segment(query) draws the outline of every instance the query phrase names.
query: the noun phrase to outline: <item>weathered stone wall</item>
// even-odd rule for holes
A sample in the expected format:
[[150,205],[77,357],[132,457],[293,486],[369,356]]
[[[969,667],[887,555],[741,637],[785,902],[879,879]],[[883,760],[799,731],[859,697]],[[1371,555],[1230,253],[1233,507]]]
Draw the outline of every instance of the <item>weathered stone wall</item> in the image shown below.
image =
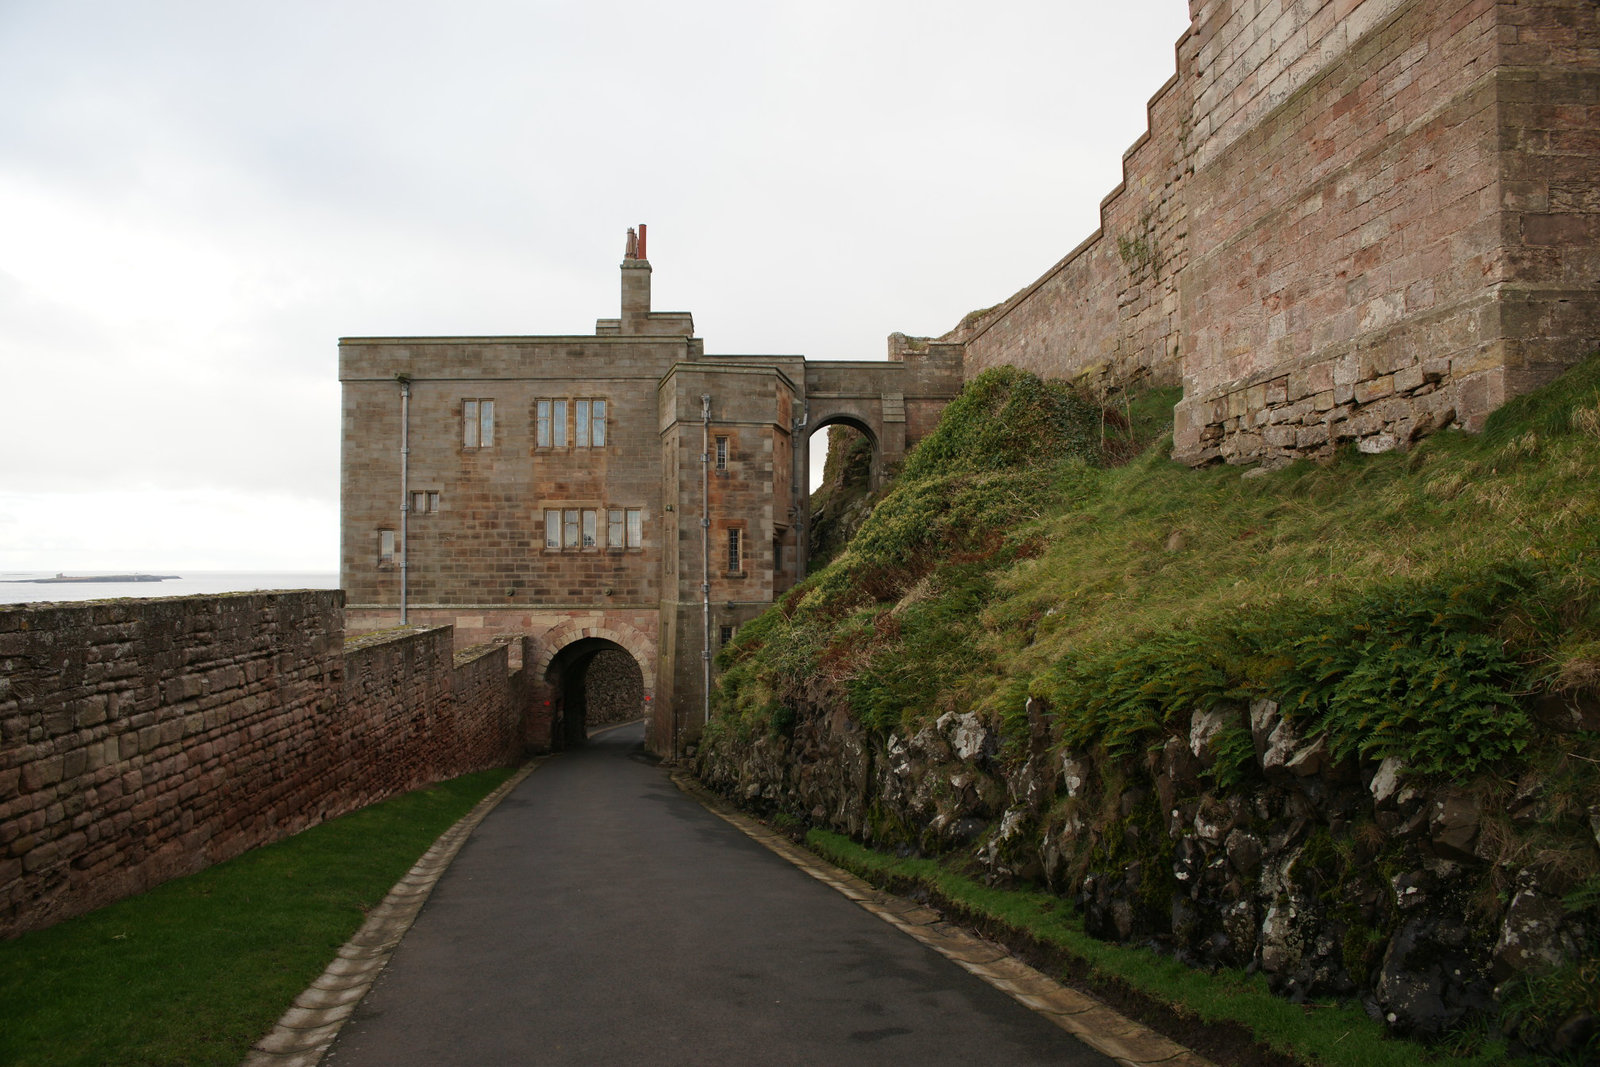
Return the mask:
[[1589,0],[1288,0],[1267,3],[1191,0],[1191,28],[1177,44],[1177,74],[1151,101],[1148,133],[1124,156],[1124,181],[1102,204],[1102,228],[1037,281],[994,310],[970,317],[945,339],[964,344],[969,374],[1003,362],[1108,388],[1141,381],[1184,382],[1175,431],[1175,456],[1187,462],[1276,460],[1325,453],[1349,441],[1371,452],[1393,449],[1446,424],[1475,429],[1504,400],[1542,384],[1600,342],[1600,10]]
[[1516,350],[1538,327],[1507,312],[1539,297],[1529,292],[1522,229],[1508,213],[1501,172],[1518,154],[1502,137],[1504,90],[1522,73],[1502,60],[1502,21],[1512,8],[1481,0],[1449,0],[1443,3],[1385,3],[1381,19],[1362,18],[1340,53],[1198,167],[1188,191],[1196,255],[1181,279],[1186,397],[1178,412],[1174,450],[1189,462],[1322,452],[1349,440],[1372,452],[1402,447],[1414,437],[1453,422],[1474,429],[1507,397],[1545,381],[1594,342]]
[[[1554,814],[1571,801],[1558,786],[1533,774],[1489,797],[1482,788],[1409,775],[1400,762],[1332,758],[1325,738],[1303,739],[1271,700],[1192,714],[1160,748],[1129,758],[1073,749],[1053,737],[1048,712],[1029,700],[1030,740],[1003,746],[996,726],[974,713],[949,712],[915,732],[875,735],[842,712],[802,712],[792,736],[763,735],[743,742],[727,734],[697,755],[696,772],[706,783],[757,811],[779,811],[887,849],[918,848],[967,856],[1000,882],[1031,881],[1047,885],[1082,908],[1088,932],[1103,939],[1158,947],[1192,966],[1259,969],[1278,992],[1295,997],[1354,997],[1396,1032],[1430,1038],[1495,1004],[1499,989],[1581,957],[1582,921],[1561,907],[1563,862],[1592,852],[1598,842],[1590,833],[1557,836]],[[1224,738],[1243,733],[1256,757],[1243,781],[1221,788],[1208,775]],[[1571,715],[1556,727],[1575,732],[1595,721]],[[1544,1038],[1570,1020],[1550,1018]]]
[[1506,235],[1514,282],[1504,287],[1501,310],[1509,394],[1524,392],[1549,377],[1551,368],[1569,364],[1572,353],[1592,350],[1600,336],[1600,127],[1600,4],[1553,0],[1526,0],[1498,6],[1501,68],[1497,81],[1497,101],[1500,113],[1502,234]]
[[468,651],[456,663],[448,629],[375,636],[346,654],[339,591],[315,591],[0,607],[0,937],[40,927],[205,866],[397,792],[471,770],[508,763],[521,754],[520,685],[507,673],[505,647]]
[[942,340],[964,343],[966,374],[970,377],[990,367],[1011,364],[1047,377],[1082,379],[1094,390],[1149,381],[1154,384],[1176,384],[1180,377],[1177,278],[1188,258],[1187,209],[1180,194],[1189,170],[1187,149],[1188,86],[1175,76],[1149,102],[1149,131],[1123,156],[1124,181],[1101,202],[1101,227],[1035,282],[995,308],[971,316]]
[[503,644],[478,645],[455,654],[453,634],[449,626],[369,636],[354,644],[346,654],[336,718],[322,738],[306,738],[305,743],[330,747],[347,767],[325,784],[329,792],[340,797],[340,810],[352,810],[391,795],[470,771],[510,763],[523,751],[522,718],[507,665],[507,647]]

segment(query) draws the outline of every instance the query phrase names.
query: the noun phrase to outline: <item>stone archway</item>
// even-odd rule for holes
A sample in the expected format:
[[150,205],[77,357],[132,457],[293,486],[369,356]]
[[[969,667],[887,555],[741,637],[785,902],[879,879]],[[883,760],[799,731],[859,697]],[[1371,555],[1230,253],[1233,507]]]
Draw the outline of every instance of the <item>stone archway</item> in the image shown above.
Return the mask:
[[[820,424],[810,432],[827,434],[828,445],[824,470],[816,489],[809,494],[809,506],[805,530],[805,565],[808,572],[832,559],[843,547],[867,513],[872,495],[883,483],[883,458],[881,445],[870,426],[851,416],[835,415]],[[832,434],[834,430],[844,431],[843,437]]]
[[536,637],[538,652],[533,664],[535,676],[542,678],[553,660],[568,645],[585,638],[602,638],[626,650],[633,658],[641,670],[647,700],[653,700],[656,683],[655,669],[656,651],[654,639],[624,622],[609,620],[602,622],[596,619],[569,619],[561,622]]
[[551,746],[555,748],[571,747],[586,741],[590,728],[634,720],[642,716],[648,708],[643,669],[631,653],[616,642],[600,637],[582,637],[556,651],[545,668],[542,679],[552,698]]
[[[556,749],[583,740],[590,725],[586,706],[573,706],[574,699],[587,703],[587,673],[597,660],[602,671],[608,661],[618,669],[624,656],[638,672],[637,684],[631,681],[621,686],[603,686],[609,691],[639,694],[636,715],[655,714],[657,652],[654,638],[623,621],[594,616],[565,619],[530,641],[535,649],[526,673],[534,688],[530,694],[532,711],[527,722],[526,742],[533,751]],[[608,706],[614,709],[616,701],[608,699]],[[632,699],[621,695],[616,700]]]
[[827,432],[836,427],[848,429],[859,435],[870,449],[870,459],[869,474],[871,487],[875,489],[881,486],[884,478],[884,452],[880,436],[869,421],[852,414],[833,414],[816,422],[810,430],[810,437]]

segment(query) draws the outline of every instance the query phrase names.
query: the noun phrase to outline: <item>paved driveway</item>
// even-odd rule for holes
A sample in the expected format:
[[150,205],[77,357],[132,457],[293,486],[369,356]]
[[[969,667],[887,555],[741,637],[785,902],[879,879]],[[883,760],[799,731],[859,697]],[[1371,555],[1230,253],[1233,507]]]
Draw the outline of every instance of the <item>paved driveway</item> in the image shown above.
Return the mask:
[[766,850],[683,794],[642,753],[642,725],[610,732],[539,767],[482,822],[438,884],[416,922],[323,1061],[333,1067],[532,1064],[1110,1064],[1107,1058]]

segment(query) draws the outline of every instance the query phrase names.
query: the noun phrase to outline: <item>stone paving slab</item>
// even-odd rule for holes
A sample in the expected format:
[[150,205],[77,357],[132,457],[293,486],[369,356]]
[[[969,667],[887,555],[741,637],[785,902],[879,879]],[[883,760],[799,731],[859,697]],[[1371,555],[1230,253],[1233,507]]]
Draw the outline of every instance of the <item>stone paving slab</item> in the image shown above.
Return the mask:
[[672,774],[673,783],[712,812],[807,873],[954,962],[1125,1067],[1216,1067],[1211,1061],[1115,1011],[1089,995],[1067,987],[1010,955],[1006,949],[941,919],[933,910],[882,891],[856,876],[829,863],[727,805],[686,773]]

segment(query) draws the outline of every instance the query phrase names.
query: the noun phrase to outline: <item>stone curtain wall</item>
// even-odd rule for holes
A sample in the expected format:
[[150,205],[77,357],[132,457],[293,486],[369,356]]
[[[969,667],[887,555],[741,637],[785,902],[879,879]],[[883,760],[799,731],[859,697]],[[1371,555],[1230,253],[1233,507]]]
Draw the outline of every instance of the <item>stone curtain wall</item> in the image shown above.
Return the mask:
[[1600,343],[1600,3],[1528,0],[1499,6],[1500,71],[1496,88],[1500,115],[1502,232],[1508,236],[1514,281],[1506,287],[1501,309],[1509,394],[1523,392],[1550,378],[1550,370]]
[[472,651],[454,663],[449,630],[408,633],[344,652],[341,592],[317,591],[0,608],[0,937],[40,927],[196,870],[399,791],[518,758],[522,749],[518,680],[505,671],[505,646]]
[[965,370],[968,377],[994,366],[1013,364],[1047,377],[1081,378],[1099,390],[1149,379],[1155,384],[1176,384],[1179,379],[1177,276],[1188,260],[1187,210],[1180,195],[1190,167],[1186,155],[1188,111],[1187,87],[1174,77],[1149,104],[1149,131],[1123,156],[1124,181],[1101,204],[1102,227],[1031,285],[998,307],[972,316],[944,339],[965,343]]
[[1151,100],[1148,132],[1124,157],[1124,182],[1102,203],[1102,228],[1029,288],[946,336],[964,345],[968,374],[1006,362],[1052,377],[1084,378],[1103,390],[1148,379],[1185,384],[1175,429],[1175,456],[1187,462],[1272,460],[1325,453],[1345,442],[1384,452],[1449,423],[1475,429],[1504,400],[1541,384],[1600,344],[1600,71],[1600,8],[1588,0],[1191,0],[1191,28],[1177,44],[1177,75]]
[[1185,365],[1187,394],[1178,416],[1175,450],[1189,462],[1318,450],[1348,439],[1382,452],[1457,419],[1477,426],[1494,404],[1482,393],[1462,394],[1500,363],[1493,283],[1505,280],[1495,190],[1498,177],[1495,7],[1483,0],[1434,0],[1407,5],[1368,32],[1200,171],[1191,190],[1197,246],[1206,248],[1182,280],[1183,308],[1191,343]]
[[1436,0],[1398,4],[1381,20],[1365,19],[1371,1],[1350,15],[1343,52],[1197,170],[1188,192],[1197,255],[1181,281],[1187,396],[1178,413],[1175,452],[1189,462],[1256,459],[1325,451],[1348,441],[1374,453],[1404,446],[1415,437],[1452,422],[1476,430],[1499,404],[1550,379],[1600,342],[1600,255],[1595,248],[1600,142],[1594,135],[1600,91],[1600,14],[1591,2]]

